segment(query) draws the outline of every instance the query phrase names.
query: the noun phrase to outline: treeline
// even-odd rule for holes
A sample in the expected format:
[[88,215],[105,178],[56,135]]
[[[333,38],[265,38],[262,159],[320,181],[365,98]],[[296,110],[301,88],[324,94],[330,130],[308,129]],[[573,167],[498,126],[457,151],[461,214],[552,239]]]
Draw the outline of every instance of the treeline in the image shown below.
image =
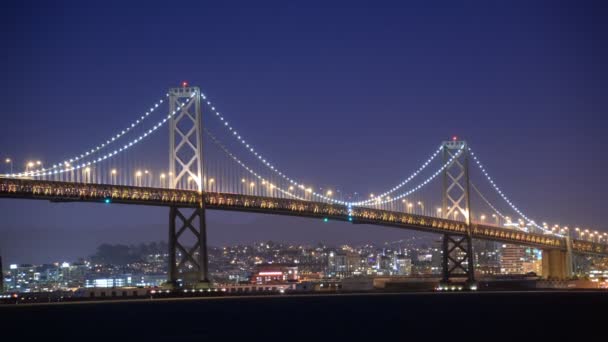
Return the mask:
[[147,255],[154,254],[165,254],[168,250],[168,246],[165,241],[158,242],[144,243],[137,245],[111,244],[104,243],[98,246],[95,254],[91,255],[90,258],[91,262],[98,264],[103,264],[124,265],[144,260]]

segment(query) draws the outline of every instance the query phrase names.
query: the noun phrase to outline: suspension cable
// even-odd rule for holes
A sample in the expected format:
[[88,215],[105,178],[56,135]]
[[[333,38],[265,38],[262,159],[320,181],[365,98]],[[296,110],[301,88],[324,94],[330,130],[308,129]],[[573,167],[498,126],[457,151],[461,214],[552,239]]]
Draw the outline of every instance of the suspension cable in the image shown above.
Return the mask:
[[9,175],[12,177],[30,176],[35,177],[44,176],[56,174],[83,168],[99,162],[103,161],[116,155],[139,143],[142,139],[155,132],[182,108],[187,105],[192,101],[193,95],[189,100],[182,104],[177,106],[175,110],[162,120],[156,124],[149,130],[123,146],[102,156],[87,162],[82,162],[82,164],[73,165],[69,162],[64,162],[64,168],[56,169],[63,164],[59,163],[52,168],[26,172]]
[[491,185],[494,189],[507,204],[518,214],[526,221],[533,226],[545,232],[554,234],[559,236],[563,236],[560,234],[556,234],[549,230],[539,225],[533,220],[527,216],[512,203],[509,199],[495,183],[479,160],[469,146],[469,151],[471,156],[472,156],[478,167]]
[[[236,131],[218,110],[212,104],[202,92],[201,97],[204,103],[206,103],[216,117],[222,122],[224,127],[228,130],[235,139],[239,142],[264,165],[284,179],[294,185],[300,187],[304,185],[286,175],[272,164],[262,155]],[[426,168],[436,157],[441,152],[442,148],[440,147],[419,169],[414,172],[407,178],[389,190],[371,199],[355,202],[349,202],[337,200],[312,191],[313,195],[327,201],[340,204],[349,205],[364,205],[372,203],[378,199],[395,192],[407,184]]]

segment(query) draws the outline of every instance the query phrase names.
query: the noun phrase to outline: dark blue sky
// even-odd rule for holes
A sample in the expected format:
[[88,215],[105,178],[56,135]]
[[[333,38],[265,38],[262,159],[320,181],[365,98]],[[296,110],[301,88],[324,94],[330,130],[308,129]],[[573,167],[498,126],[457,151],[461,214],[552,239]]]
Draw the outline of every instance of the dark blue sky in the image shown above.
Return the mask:
[[[598,1],[485,1],[460,3],[452,1],[388,2],[295,2],[289,5],[282,2],[191,2],[182,8],[168,2],[140,4],[26,1],[0,7],[1,62],[0,67],[0,157],[9,156],[21,161],[38,157],[52,163],[97,143],[120,128],[183,79],[201,87],[245,135],[286,171],[319,184],[335,184],[361,192],[376,191],[403,179],[445,139],[455,134],[469,141],[513,200],[538,220],[603,229],[608,190],[606,153],[608,54],[606,43],[606,7]],[[0,200],[0,249],[7,262],[41,262],[90,254],[100,241],[134,243],[166,238],[167,209]],[[404,236],[402,231],[275,217],[210,213],[208,234],[211,244],[264,240],[348,242],[397,240]],[[157,159],[166,157],[164,149]]]

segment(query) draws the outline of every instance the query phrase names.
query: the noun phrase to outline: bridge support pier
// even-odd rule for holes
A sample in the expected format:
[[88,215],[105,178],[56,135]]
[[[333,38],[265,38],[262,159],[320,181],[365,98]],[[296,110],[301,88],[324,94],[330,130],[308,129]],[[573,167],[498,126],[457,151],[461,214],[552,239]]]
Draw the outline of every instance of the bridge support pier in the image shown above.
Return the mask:
[[446,234],[443,236],[442,247],[442,286],[447,286],[452,283],[452,279],[459,278],[466,278],[465,288],[469,289],[476,289],[476,284],[474,274],[474,269],[472,240],[470,235],[452,235]]
[[169,286],[177,287],[181,278],[183,284],[188,284],[197,287],[208,287],[209,282],[208,277],[208,263],[205,210],[203,206],[195,209],[190,209],[174,207],[170,207],[169,234],[169,259],[168,282]]
[[542,251],[542,277],[548,280],[566,280],[572,277],[572,263],[571,252],[554,249]]

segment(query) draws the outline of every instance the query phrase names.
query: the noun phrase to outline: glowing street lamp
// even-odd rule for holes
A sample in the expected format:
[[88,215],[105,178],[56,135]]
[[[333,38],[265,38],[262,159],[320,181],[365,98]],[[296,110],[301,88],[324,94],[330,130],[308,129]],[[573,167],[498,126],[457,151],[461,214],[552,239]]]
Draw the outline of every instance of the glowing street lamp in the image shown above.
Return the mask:
[[142,172],[138,170],[135,174],[136,178],[136,186],[141,186],[141,180]]
[[420,201],[417,202],[418,206],[422,207],[421,208],[421,212],[424,216],[424,203]]
[[194,179],[193,180],[192,176],[188,176],[187,182],[187,186],[189,190],[191,187],[191,183]]
[[112,169],[111,172],[111,183],[114,184],[116,183],[117,171],[116,169]]
[[13,171],[13,162],[11,158],[6,158],[5,161],[6,164],[10,164],[10,172],[12,175]]
[[91,169],[90,167],[86,167],[84,170],[85,181],[86,183],[90,182],[90,177]]

